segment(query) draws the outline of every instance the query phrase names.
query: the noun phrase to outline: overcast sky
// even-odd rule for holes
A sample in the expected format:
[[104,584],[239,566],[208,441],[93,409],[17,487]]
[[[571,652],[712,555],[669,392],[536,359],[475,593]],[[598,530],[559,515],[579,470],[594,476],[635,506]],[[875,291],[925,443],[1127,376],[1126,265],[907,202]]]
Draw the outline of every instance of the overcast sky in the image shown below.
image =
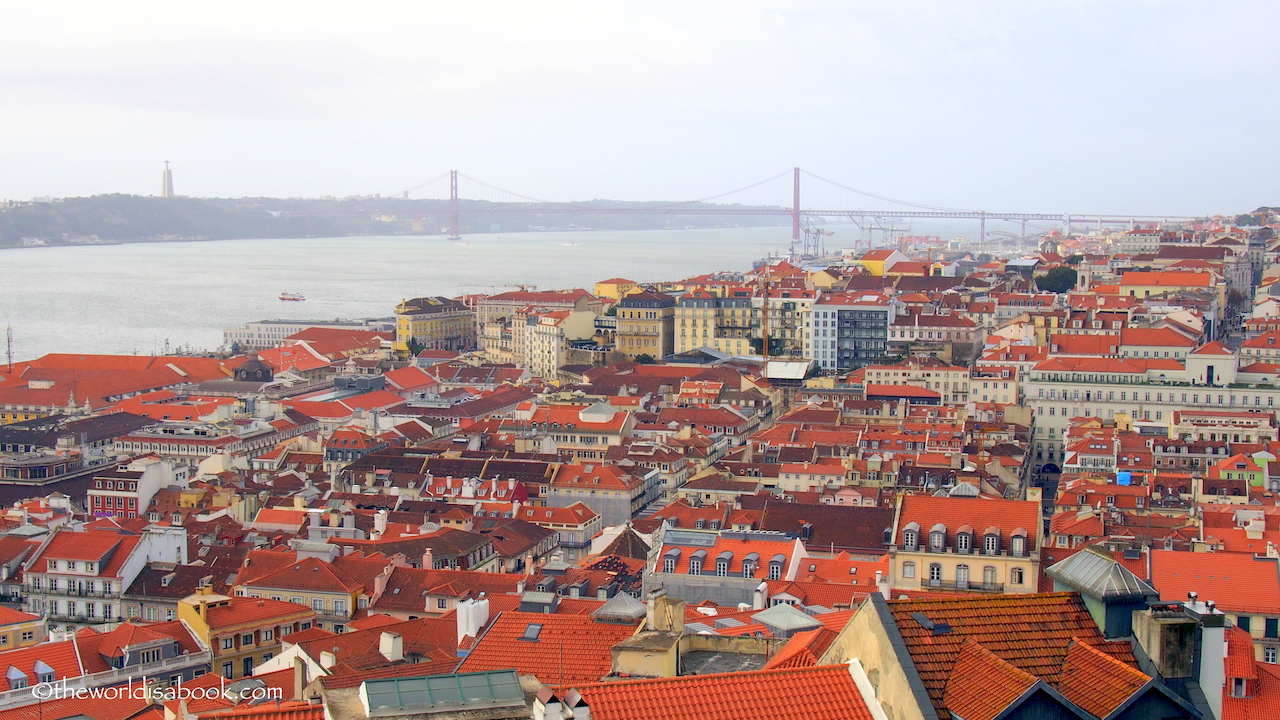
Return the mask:
[[[171,159],[179,194],[230,197],[397,193],[452,168],[510,190],[550,199],[680,200],[708,196],[766,178],[792,166],[883,195],[949,207],[1036,212],[1231,213],[1280,202],[1277,162],[1280,84],[1280,2],[963,1],[927,2],[606,2],[216,3],[0,2],[0,198],[158,192],[162,160]],[[744,199],[786,203],[790,192],[784,179]]]

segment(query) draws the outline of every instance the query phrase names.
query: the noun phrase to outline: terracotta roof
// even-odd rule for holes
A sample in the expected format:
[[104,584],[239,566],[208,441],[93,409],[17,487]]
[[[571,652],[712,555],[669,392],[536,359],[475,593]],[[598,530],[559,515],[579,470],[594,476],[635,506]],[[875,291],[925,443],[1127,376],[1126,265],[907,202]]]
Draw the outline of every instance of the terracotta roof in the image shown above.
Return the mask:
[[1170,328],[1126,328],[1121,330],[1119,344],[1126,346],[1193,347],[1196,345],[1195,341]]
[[[1277,560],[1245,553],[1202,553],[1168,550],[1154,550],[1150,552],[1151,564],[1151,584],[1160,592],[1162,602],[1181,602],[1187,598],[1190,591],[1196,591],[1201,599],[1215,601],[1220,609],[1227,612],[1234,611],[1280,614],[1280,575],[1277,568]],[[1140,577],[1146,577],[1145,562],[1118,559]],[[1248,593],[1240,593],[1239,588],[1250,588]]]
[[[897,600],[886,603],[924,685],[936,707],[941,712],[947,680],[952,673],[965,640],[972,640],[983,645],[987,650],[1022,670],[1055,686],[1073,640],[1101,646],[1105,641],[1093,619],[1076,593],[1052,593],[1033,595],[1010,595],[940,600]],[[936,625],[946,623],[951,632],[936,635],[912,616],[919,613]],[[1122,660],[1133,662],[1131,650]],[[1107,650],[1121,647],[1108,644]]]
[[281,619],[301,615],[314,617],[314,611],[303,605],[282,601],[242,597],[234,597],[229,604],[212,606],[207,609],[206,621],[212,631],[217,631],[260,623],[277,618]]
[[1169,271],[1155,272],[1129,271],[1123,273],[1120,285],[1135,286],[1199,287],[1210,287],[1213,278],[1211,273]]
[[[27,675],[29,687],[38,684],[38,673],[35,668],[37,663],[41,662],[53,669],[55,680],[79,677],[85,672],[76,650],[76,644],[74,640],[47,642],[30,647],[11,650],[0,653],[0,668],[14,667]],[[0,690],[9,690],[6,685],[0,683]]]
[[0,606],[0,626],[37,621],[41,620],[41,617],[8,607]]
[[1026,532],[1028,551],[1035,550],[1040,524],[1040,503],[1029,501],[960,497],[936,497],[928,495],[911,495],[902,497],[896,530],[896,542],[903,546],[902,534],[906,525],[913,522],[919,526],[918,542],[923,547],[929,540],[929,534],[933,526],[940,523],[946,526],[946,547],[954,547],[955,536],[961,526],[968,525],[973,527],[975,550],[981,546],[981,538],[991,526],[999,530],[1001,551],[1010,548],[1012,532],[1019,527]]
[[[610,673],[612,666],[612,646],[636,633],[636,626],[596,622],[590,616],[513,612],[502,612],[493,622],[458,668],[458,673],[515,668],[522,675],[534,675],[548,685],[565,685],[598,681]],[[533,639],[527,639],[534,631],[534,626],[541,626]]]
[[333,564],[313,557],[309,557],[243,584],[248,587],[326,592],[343,592],[348,593],[360,590],[364,584]]
[[1035,676],[1014,666],[972,640],[965,640],[951,674],[946,683],[943,699],[945,707],[955,716],[968,720],[993,720],[1039,681]]
[[576,688],[589,705],[593,720],[869,720],[873,717],[845,665],[829,665],[807,668],[781,669],[581,685]]
[[1062,695],[1077,705],[1100,718],[1107,717],[1150,681],[1151,677],[1105,653],[1078,640],[1068,650],[1057,688]]
[[784,646],[764,666],[764,670],[800,668],[816,666],[818,660],[837,637],[837,632],[824,627],[800,632],[790,638]]

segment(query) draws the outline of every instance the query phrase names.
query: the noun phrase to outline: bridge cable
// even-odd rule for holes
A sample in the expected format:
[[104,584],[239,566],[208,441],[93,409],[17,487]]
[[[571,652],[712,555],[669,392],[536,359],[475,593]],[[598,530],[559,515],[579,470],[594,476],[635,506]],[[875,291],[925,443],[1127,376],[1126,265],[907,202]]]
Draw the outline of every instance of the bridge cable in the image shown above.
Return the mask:
[[552,201],[531,197],[495,186],[458,172],[458,177],[473,182],[491,190],[514,196],[530,202],[554,204]]
[[403,192],[412,192],[416,190],[420,190],[430,184],[442,181],[442,179],[449,177],[448,169],[438,177],[432,178],[425,182],[416,185]]
[[683,201],[677,204],[703,203],[754,188],[792,174],[793,170],[786,170],[778,174],[752,184],[723,193],[703,198],[693,200]]
[[916,203],[896,199],[876,194],[850,187],[817,175],[802,168],[801,172],[813,178],[852,192],[876,199],[926,210],[948,212],[981,212],[978,211],[936,206]]

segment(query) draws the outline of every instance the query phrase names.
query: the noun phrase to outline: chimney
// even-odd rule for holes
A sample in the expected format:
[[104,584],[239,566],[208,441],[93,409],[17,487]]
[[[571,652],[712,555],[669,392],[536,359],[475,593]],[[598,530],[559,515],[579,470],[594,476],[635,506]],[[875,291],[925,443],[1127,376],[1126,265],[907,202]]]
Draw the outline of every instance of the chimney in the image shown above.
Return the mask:
[[428,547],[424,551],[422,557],[422,567],[425,569],[434,569],[434,561],[432,549]]
[[330,651],[322,651],[320,655],[320,664],[322,668],[327,670],[333,668],[336,664],[336,655]]
[[299,701],[303,700],[303,695],[306,684],[306,673],[304,661],[299,657],[295,656],[293,660],[293,693],[292,700]]
[[876,571],[875,578],[875,583],[878,591],[885,600],[892,599],[891,584],[887,575],[881,571]]
[[303,497],[295,495],[293,498],[293,505],[294,509],[301,510],[305,508],[304,501]]
[[380,536],[386,533],[387,525],[388,513],[386,509],[379,509],[374,517],[374,524],[375,530]]
[[379,651],[388,662],[393,663],[403,660],[403,640],[401,635],[395,632],[383,631],[380,636]]

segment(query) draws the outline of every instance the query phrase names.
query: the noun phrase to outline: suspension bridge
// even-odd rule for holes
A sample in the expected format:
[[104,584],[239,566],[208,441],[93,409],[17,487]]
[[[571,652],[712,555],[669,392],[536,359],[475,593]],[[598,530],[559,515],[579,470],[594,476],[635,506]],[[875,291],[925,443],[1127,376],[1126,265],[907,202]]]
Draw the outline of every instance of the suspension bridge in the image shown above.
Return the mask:
[[[655,202],[603,205],[599,203],[549,201],[505,189],[452,170],[398,193],[401,198],[447,199],[450,237],[460,237],[460,216],[531,215],[670,215],[675,216],[790,217],[793,243],[812,230],[811,221],[842,217],[859,225],[921,219],[951,219],[978,220],[981,238],[987,237],[986,221],[1020,222],[1024,237],[1027,222],[1061,224],[1068,232],[1073,224],[1102,227],[1188,222],[1197,219],[1189,216],[1163,216],[1124,214],[1007,212],[942,207],[897,199],[861,190],[817,175],[798,166],[748,185],[709,197],[677,202]],[[813,188],[847,192],[840,202],[808,190],[805,195],[817,194],[821,199],[802,204],[802,177],[815,184]],[[312,217],[335,217],[370,213],[368,205],[348,210],[323,210],[292,213]],[[848,205],[861,204],[870,199],[891,206],[879,209],[849,209]],[[790,177],[788,202],[778,202],[780,181]],[[398,198],[387,196],[388,204],[379,206],[379,212],[404,212],[393,205]],[[756,203],[743,203],[741,197],[756,190]],[[460,194],[460,179],[470,191]],[[758,198],[762,189],[771,197]],[[740,200],[730,203],[724,200],[735,197]],[[469,199],[483,202],[462,204]]]

